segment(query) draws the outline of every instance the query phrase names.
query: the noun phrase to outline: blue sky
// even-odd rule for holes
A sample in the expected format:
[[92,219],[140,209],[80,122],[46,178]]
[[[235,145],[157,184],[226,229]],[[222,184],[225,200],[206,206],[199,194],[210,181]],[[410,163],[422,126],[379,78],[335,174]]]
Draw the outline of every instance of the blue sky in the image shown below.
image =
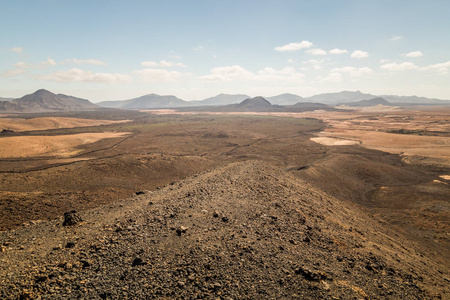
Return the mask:
[[127,99],[151,93],[175,95],[186,100],[197,100],[223,93],[271,96],[287,92],[306,97],[319,93],[355,90],[379,95],[384,94],[413,95],[450,99],[450,0],[423,1],[366,0],[350,1],[331,0],[303,1],[232,1],[81,1],[40,1],[0,0],[0,97],[20,97],[41,88],[89,99],[93,101]]

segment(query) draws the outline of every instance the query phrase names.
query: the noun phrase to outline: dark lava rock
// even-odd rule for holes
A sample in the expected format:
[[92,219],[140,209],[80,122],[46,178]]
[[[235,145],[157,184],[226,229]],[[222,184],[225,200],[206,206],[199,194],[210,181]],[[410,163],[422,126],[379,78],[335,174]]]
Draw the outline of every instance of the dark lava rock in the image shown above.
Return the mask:
[[70,241],[68,242],[67,243],[65,247],[66,248],[71,248],[75,247],[75,242]]
[[318,281],[322,280],[327,279],[327,274],[323,272],[315,270],[312,270],[302,266],[303,267],[298,267],[295,271],[295,273],[300,275],[304,276],[306,280],[311,281]]
[[76,210],[71,210],[73,211],[65,212],[64,215],[64,219],[63,226],[72,226],[77,224],[82,221],[81,217],[77,214]]
[[178,235],[179,236],[180,236],[188,230],[188,227],[182,226],[180,226],[180,227],[176,229],[176,231]]
[[143,260],[140,258],[138,257],[134,259],[132,263],[133,268],[135,266],[143,265],[145,264]]

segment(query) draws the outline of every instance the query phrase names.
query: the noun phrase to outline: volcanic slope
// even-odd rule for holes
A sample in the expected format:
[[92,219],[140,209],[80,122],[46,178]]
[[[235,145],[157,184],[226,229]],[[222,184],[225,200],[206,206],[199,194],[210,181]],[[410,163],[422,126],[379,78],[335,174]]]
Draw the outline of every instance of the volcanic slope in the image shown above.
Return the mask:
[[75,225],[63,227],[60,220],[39,223],[8,232],[0,232],[0,244],[5,245],[0,255],[0,299],[30,298],[75,299],[107,298],[120,299],[294,299],[427,299],[435,297],[445,298],[449,296],[445,281],[448,276],[435,262],[416,249],[413,243],[380,224],[355,205],[351,206],[326,194],[283,170],[261,161],[247,161],[232,164],[174,183],[153,192],[146,192],[133,198],[79,214],[83,221]]

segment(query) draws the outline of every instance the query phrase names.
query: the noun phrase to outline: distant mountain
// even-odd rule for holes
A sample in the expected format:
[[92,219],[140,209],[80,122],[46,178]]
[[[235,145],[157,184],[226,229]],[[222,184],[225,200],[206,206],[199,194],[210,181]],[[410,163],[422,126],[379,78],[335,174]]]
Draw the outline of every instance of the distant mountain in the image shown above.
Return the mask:
[[414,96],[407,96],[385,95],[378,96],[370,94],[365,94],[358,91],[353,92],[351,91],[341,91],[343,92],[332,93],[320,94],[305,98],[305,100],[324,103],[334,105],[339,104],[343,104],[348,105],[348,103],[354,103],[365,100],[369,100],[380,97],[387,101],[392,105],[450,105],[450,101],[446,100],[441,100],[433,98],[420,97]]
[[10,101],[14,99],[15,98],[8,98],[0,97],[0,101]]
[[100,102],[97,104],[103,107],[115,108],[132,109],[145,109],[166,108],[170,108],[183,107],[190,106],[189,102],[180,99],[176,97],[171,95],[163,96],[155,94],[150,94],[139,97],[127,100],[110,101],[106,101]]
[[392,105],[391,103],[384,99],[380,97],[376,97],[378,98],[375,98],[367,100],[363,100],[355,102],[351,102],[343,103],[344,105],[358,107],[365,107],[370,106],[383,105],[388,106]]
[[0,111],[33,113],[38,112],[70,111],[81,111],[99,108],[100,107],[84,99],[74,97],[62,94],[55,94],[43,89],[41,89],[32,94],[26,95],[21,98],[15,99],[11,101],[6,101],[0,102]]
[[221,106],[206,106],[190,107],[182,108],[179,110],[188,111],[192,111],[225,112],[261,112],[276,111],[280,111],[285,108],[283,106],[273,105],[268,101],[262,97],[255,97],[253,98],[248,98],[241,102],[237,104],[233,104]]
[[379,97],[381,97],[392,103],[396,103],[405,105],[410,104],[410,105],[419,104],[432,104],[445,105],[449,105],[450,101],[448,100],[442,100],[434,98],[430,98],[413,96],[405,96],[387,95],[383,95]]
[[249,98],[247,99],[238,104],[232,105],[239,111],[265,111],[274,108],[274,106],[268,101],[262,97],[258,96],[259,97]]
[[354,102],[376,98],[377,96],[369,94],[365,94],[358,91],[354,92],[350,91],[343,91],[336,93],[330,93],[320,94],[305,98],[305,100],[322,103],[329,104],[334,104],[350,102]]
[[280,105],[293,105],[300,102],[304,100],[302,97],[294,94],[285,93],[280,95],[270,97],[266,97],[267,100],[271,102],[269,103]]
[[219,95],[212,97],[199,101],[188,101],[190,105],[201,106],[219,106],[223,105],[236,104],[248,98],[250,98],[250,96],[242,94],[219,94]]
[[318,110],[337,111],[338,109],[332,107],[325,104],[320,103],[308,102],[299,102],[291,106],[286,107],[289,111],[294,112],[311,111]]

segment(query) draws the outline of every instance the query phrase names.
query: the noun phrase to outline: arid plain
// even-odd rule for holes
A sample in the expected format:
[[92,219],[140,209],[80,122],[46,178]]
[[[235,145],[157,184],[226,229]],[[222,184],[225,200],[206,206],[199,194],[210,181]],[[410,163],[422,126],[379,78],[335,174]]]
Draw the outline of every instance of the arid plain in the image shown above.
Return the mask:
[[[87,212],[104,207],[136,206],[140,198],[132,195],[182,189],[185,180],[212,180],[208,172],[225,172],[231,181],[251,180],[245,176],[233,179],[233,172],[266,176],[278,174],[283,185],[297,179],[323,194],[319,199],[337,199],[345,209],[329,205],[328,210],[354,211],[355,216],[363,214],[391,239],[394,248],[405,245],[404,254],[389,253],[400,260],[391,264],[401,269],[399,261],[422,257],[425,267],[412,270],[417,290],[408,290],[405,277],[390,287],[372,287],[366,282],[359,285],[346,279],[329,281],[326,276],[311,280],[318,290],[311,288],[311,294],[295,291],[286,298],[296,295],[343,298],[349,290],[353,298],[377,298],[419,295],[424,298],[449,298],[450,239],[450,108],[444,107],[384,108],[380,106],[339,112],[323,111],[296,113],[211,113],[179,112],[174,110],[85,112],[9,115],[0,118],[0,129],[7,129],[0,135],[0,229],[5,230],[1,238],[3,271],[13,275],[14,264],[21,260],[26,271],[26,255],[42,257],[52,254],[56,248],[47,250],[41,242],[29,247],[19,238],[13,237],[42,224],[57,224],[65,211]],[[11,285],[7,274],[2,274],[2,282],[18,295],[34,297],[40,293],[51,293],[49,275],[37,283],[23,279],[23,284]],[[321,217],[310,215],[325,235],[332,221],[346,227],[344,218],[329,213],[320,201],[314,209],[324,210],[325,221],[321,222]],[[224,297],[225,278],[214,287],[195,292],[206,297]],[[362,240],[371,241],[370,224],[355,222],[364,228],[355,228],[353,234],[360,235]],[[350,251],[348,239],[336,231],[333,244],[344,252]],[[176,281],[171,291],[187,289],[187,282]],[[372,243],[369,250],[379,256],[383,251]],[[381,269],[366,266],[367,270],[383,277]],[[230,298],[241,296],[242,290],[237,286]],[[256,297],[257,292],[248,285],[249,298]],[[171,297],[154,287],[155,295]],[[257,191],[264,198],[266,193],[260,186]],[[249,192],[235,188],[236,195]],[[229,213],[240,214],[228,206]],[[271,198],[280,196],[271,190]],[[186,192],[185,197],[191,197],[193,192]],[[294,274],[307,274],[301,269]],[[298,243],[291,239],[290,247]],[[81,288],[78,297],[85,295]],[[272,222],[281,218],[273,216]],[[65,232],[71,237],[75,232]],[[35,269],[40,274],[47,272]],[[401,291],[394,288],[402,285]],[[205,186],[205,190],[216,188]]]

